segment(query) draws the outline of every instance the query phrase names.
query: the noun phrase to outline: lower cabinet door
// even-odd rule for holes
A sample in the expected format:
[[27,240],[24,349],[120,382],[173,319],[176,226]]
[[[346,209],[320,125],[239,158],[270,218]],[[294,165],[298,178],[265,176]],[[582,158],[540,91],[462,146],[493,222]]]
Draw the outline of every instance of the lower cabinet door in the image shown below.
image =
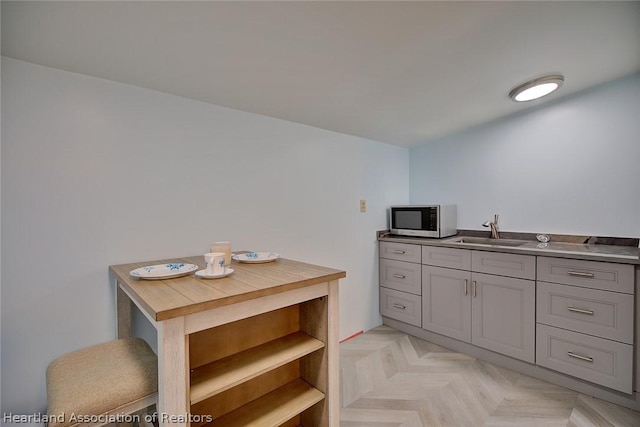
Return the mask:
[[535,359],[535,281],[476,273],[473,273],[471,289],[472,295],[472,344],[509,356],[532,363]]
[[422,310],[423,314],[422,325],[424,329],[466,342],[471,342],[471,300],[469,296],[471,291],[471,273],[466,271],[430,266],[423,266],[422,275]]
[[592,336],[549,326],[537,324],[537,336],[536,363],[542,366],[626,393],[632,394],[633,352],[633,346],[631,345]]
[[421,296],[382,287],[380,287],[380,311],[382,315],[391,318],[419,327],[421,326]]

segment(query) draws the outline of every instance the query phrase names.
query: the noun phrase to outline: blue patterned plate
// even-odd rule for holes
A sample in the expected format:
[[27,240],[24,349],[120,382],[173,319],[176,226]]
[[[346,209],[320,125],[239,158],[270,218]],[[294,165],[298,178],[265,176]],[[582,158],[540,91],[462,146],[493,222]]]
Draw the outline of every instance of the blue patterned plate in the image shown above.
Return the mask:
[[158,280],[183,276],[199,269],[198,265],[176,262],[178,263],[172,263],[148,266],[142,267],[131,271],[129,274],[134,277],[149,280]]
[[280,254],[269,252],[249,252],[247,253],[233,255],[233,259],[240,262],[249,263],[263,263],[275,261],[276,259],[280,258]]

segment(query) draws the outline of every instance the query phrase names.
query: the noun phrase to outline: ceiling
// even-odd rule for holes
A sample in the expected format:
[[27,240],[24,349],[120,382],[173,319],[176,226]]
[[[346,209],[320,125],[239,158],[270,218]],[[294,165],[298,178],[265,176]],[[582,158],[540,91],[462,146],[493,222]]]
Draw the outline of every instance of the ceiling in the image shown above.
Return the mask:
[[508,99],[509,90],[520,83],[548,73],[564,73],[566,82],[560,91],[546,98],[552,100],[640,71],[640,2],[594,1],[408,2],[389,1],[365,2],[173,1],[112,2],[2,1],[2,55],[64,70],[135,85],[219,105],[403,146],[412,146],[545,103],[545,99],[517,105]]

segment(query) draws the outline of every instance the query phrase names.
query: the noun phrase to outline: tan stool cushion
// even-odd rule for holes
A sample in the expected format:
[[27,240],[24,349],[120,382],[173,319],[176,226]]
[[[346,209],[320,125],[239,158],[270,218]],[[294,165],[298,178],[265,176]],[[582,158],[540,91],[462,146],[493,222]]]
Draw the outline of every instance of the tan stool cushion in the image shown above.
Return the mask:
[[64,422],[60,423],[50,422],[49,427],[61,427],[73,424],[70,415],[82,416],[102,414],[157,392],[157,358],[147,343],[143,339],[131,337],[96,345],[64,355],[55,360],[48,366],[46,374],[48,409],[48,416],[58,416],[65,413]]

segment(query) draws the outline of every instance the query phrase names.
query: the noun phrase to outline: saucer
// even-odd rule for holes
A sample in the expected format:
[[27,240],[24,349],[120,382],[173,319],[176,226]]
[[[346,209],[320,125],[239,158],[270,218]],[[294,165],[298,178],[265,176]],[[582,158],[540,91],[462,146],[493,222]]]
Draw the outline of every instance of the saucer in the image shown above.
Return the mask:
[[225,271],[223,273],[214,275],[210,275],[206,274],[206,270],[200,270],[195,273],[196,276],[203,279],[213,279],[220,278],[228,276],[234,272],[234,270],[230,268],[225,267]]

